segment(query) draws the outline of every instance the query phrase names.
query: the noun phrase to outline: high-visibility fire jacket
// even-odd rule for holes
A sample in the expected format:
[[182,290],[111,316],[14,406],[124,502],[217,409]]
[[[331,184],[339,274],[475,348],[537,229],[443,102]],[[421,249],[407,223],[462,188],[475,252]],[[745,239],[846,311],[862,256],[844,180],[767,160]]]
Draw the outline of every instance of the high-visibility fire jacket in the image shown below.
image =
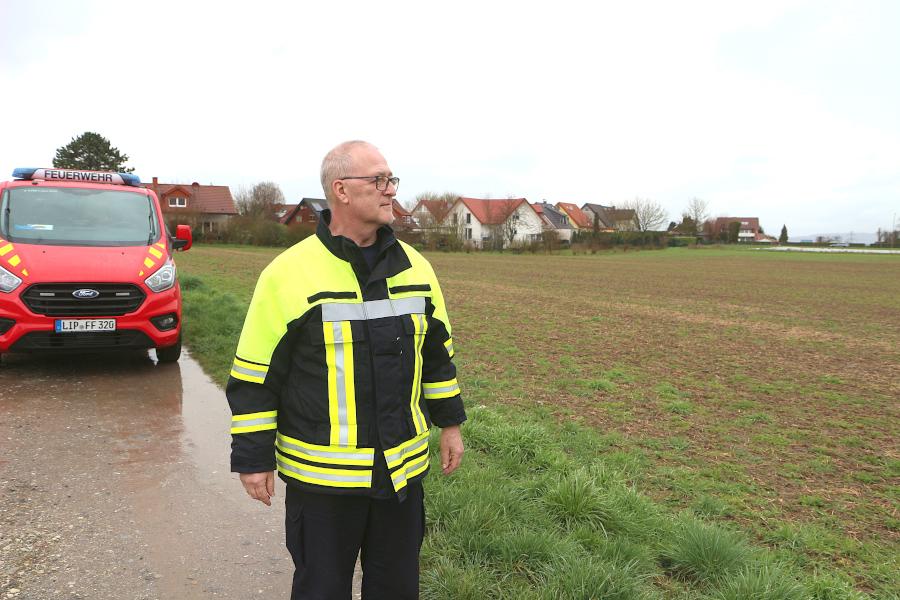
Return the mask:
[[245,320],[226,390],[232,413],[232,471],[250,473],[277,470],[286,483],[319,492],[361,494],[378,497],[405,496],[405,487],[425,475],[429,466],[429,428],[432,423],[440,427],[460,424],[466,419],[454,365],[451,329],[441,290],[430,264],[414,249],[395,238],[389,226],[380,228],[377,237],[377,258],[371,270],[357,246],[351,240],[329,233],[329,212],[324,210],[316,233],[284,252],[266,267],[259,278]]

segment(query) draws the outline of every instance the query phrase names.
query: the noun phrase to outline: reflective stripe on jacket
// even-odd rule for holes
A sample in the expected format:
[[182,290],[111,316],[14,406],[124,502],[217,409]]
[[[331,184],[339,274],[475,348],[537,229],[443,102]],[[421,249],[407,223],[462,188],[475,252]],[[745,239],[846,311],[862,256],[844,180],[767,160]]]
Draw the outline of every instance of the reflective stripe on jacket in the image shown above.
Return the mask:
[[324,210],[317,233],[287,250],[266,267],[257,282],[238,345],[226,392],[232,411],[232,471],[249,472],[277,470],[287,483],[330,493],[405,494],[404,488],[427,473],[429,428],[433,423],[441,427],[463,423],[465,416],[453,361],[451,329],[441,290],[430,264],[413,248],[395,239],[389,227],[378,230],[378,256],[371,271],[355,244],[346,238],[331,236],[327,226],[330,215]]

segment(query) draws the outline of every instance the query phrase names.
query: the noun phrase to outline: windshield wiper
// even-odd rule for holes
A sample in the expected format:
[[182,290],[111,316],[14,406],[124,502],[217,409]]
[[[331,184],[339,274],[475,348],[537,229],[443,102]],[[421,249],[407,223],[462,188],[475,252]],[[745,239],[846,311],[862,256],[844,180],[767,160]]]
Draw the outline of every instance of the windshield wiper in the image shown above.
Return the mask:
[[152,209],[149,214],[149,234],[147,244],[149,247],[152,243],[154,235],[154,218],[153,220],[154,215]]

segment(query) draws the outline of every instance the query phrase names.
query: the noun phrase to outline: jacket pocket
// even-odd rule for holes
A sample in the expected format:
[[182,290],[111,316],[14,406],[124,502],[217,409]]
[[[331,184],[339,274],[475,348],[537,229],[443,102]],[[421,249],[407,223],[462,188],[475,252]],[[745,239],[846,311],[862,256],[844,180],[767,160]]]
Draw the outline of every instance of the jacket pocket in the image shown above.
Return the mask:
[[303,507],[298,494],[295,490],[291,490],[289,484],[286,490],[286,503],[285,524],[286,546],[290,554],[297,569],[302,569],[305,563],[305,547],[303,536]]

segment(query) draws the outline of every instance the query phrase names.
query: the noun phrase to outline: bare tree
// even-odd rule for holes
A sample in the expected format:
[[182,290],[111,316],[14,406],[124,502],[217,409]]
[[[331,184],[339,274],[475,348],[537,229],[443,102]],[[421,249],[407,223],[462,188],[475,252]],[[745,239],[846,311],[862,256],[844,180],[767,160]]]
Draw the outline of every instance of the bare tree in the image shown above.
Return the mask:
[[451,246],[461,246],[463,238],[460,224],[452,222],[448,217],[451,209],[458,198],[459,194],[448,192],[441,193],[429,192],[424,192],[416,195],[416,206],[421,201],[427,202],[425,210],[417,212],[415,216],[426,246],[432,249],[439,247],[444,247],[447,243]]
[[696,197],[693,197],[688,203],[683,215],[689,217],[698,226],[709,218],[709,206],[707,201]]
[[239,187],[235,195],[235,201],[239,214],[243,216],[273,218],[280,204],[284,204],[284,196],[278,185],[273,182],[268,181],[258,183],[249,189],[243,186]]
[[494,225],[491,226],[492,234],[492,238],[495,248],[500,250],[513,244],[518,233],[519,223],[519,216],[517,210],[520,203],[517,199],[511,198],[500,200],[493,200],[488,203],[489,211],[489,218]]
[[877,233],[877,240],[876,244],[883,247],[887,247],[889,246],[892,248],[896,247],[898,239],[900,239],[900,230],[895,229],[892,231],[885,229],[878,228]]
[[635,197],[634,200],[625,203],[623,208],[634,210],[638,228],[641,231],[659,230],[668,221],[668,215],[666,210],[657,202],[648,198]]
[[447,192],[442,193],[428,192],[423,192],[416,196],[416,206],[421,201],[427,202],[427,207],[425,211],[416,215],[419,227],[427,237],[430,235],[435,236],[440,234],[449,228],[450,224],[447,221],[447,217],[453,205],[458,197],[458,194]]
[[243,185],[238,185],[233,194],[235,206],[239,214],[243,216],[243,215],[247,214],[252,197],[252,189]]
[[707,241],[711,242],[715,240],[719,233],[716,229],[716,219],[709,218],[702,222],[699,226],[699,232],[702,232],[705,236]]
[[676,231],[678,235],[689,236],[696,236],[698,232],[698,223],[691,217],[689,213],[686,212],[682,214],[682,221],[679,223],[671,222],[670,224],[669,231]]

